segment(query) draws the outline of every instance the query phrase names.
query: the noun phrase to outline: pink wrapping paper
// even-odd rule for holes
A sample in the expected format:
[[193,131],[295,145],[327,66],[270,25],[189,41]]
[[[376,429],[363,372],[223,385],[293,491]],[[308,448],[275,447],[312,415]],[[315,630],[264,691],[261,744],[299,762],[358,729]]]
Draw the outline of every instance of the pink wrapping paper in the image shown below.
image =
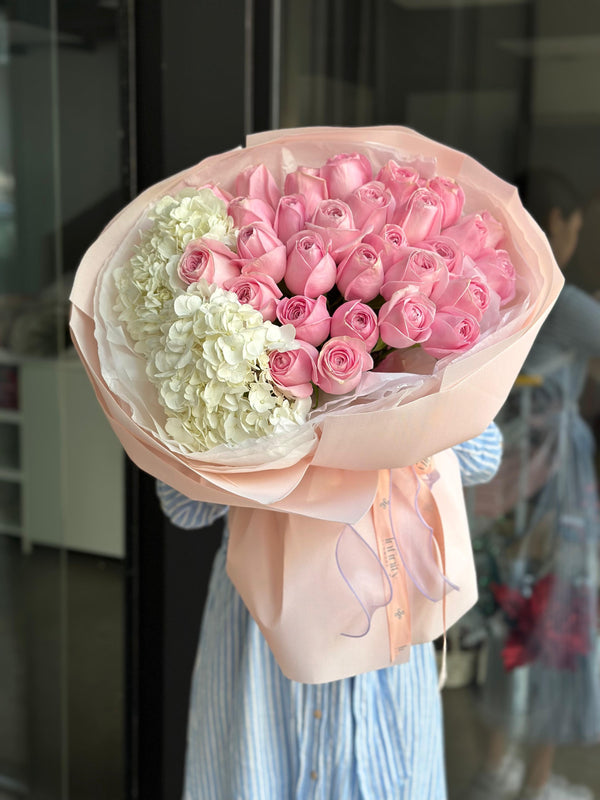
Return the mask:
[[[382,607],[373,614],[371,628],[366,636],[353,638],[341,634],[364,628],[364,613],[337,569],[335,553],[338,539],[344,528],[343,524],[308,519],[295,514],[277,514],[261,509],[238,508],[230,512],[231,533],[227,564],[228,573],[269,644],[284,674],[291,679],[307,683],[326,682],[407,661],[410,647],[406,646],[392,662],[390,655],[387,617]],[[451,450],[435,455],[435,464],[442,477],[433,487],[433,494],[444,523],[445,571],[460,588],[449,592],[443,601],[431,602],[407,579],[409,609],[400,610],[410,614],[410,643],[417,644],[434,640],[467,611],[477,599],[477,588],[468,527],[457,460]],[[354,526],[366,542],[376,550],[372,516],[369,512]],[[358,562],[354,567],[359,574],[362,565]]]
[[[239,507],[232,515],[228,570],[288,676],[311,682],[329,680],[385,665],[385,613],[376,611],[369,636],[353,640],[340,637],[326,599],[332,594],[330,551],[332,538],[344,522],[364,525],[377,488],[378,470],[407,466],[481,433],[502,406],[538,331],[564,283],[543,233],[523,208],[514,189],[467,156],[401,127],[323,128],[276,131],[249,137],[246,148],[214,156],[144,191],[111,222],[83,258],[72,290],[71,334],[107,418],[131,459],[142,469],[194,499]],[[371,156],[381,147],[392,148],[403,157],[417,154],[437,159],[439,173],[457,179],[466,191],[467,211],[486,208],[504,224],[511,242],[507,246],[518,274],[521,310],[507,321],[506,326],[463,355],[440,361],[433,373],[407,388],[399,374],[397,399],[358,407],[342,405],[308,426],[295,454],[279,460],[267,453],[222,463],[211,462],[211,453],[188,455],[169,448],[150,427],[134,422],[130,402],[114,390],[98,354],[107,333],[98,311],[97,289],[105,273],[130,257],[141,217],[158,198],[185,186],[216,182],[229,189],[237,173],[248,165],[265,162],[278,180],[298,164],[317,166],[335,153],[357,149]],[[447,575],[462,588],[446,595],[447,624],[458,618],[475,600],[474,575],[464,512],[449,496],[462,498],[451,457],[441,456],[442,477],[437,486],[446,539]],[[417,596],[412,614],[414,642],[433,639],[443,628],[440,606]],[[297,629],[302,594],[296,588],[319,587],[309,636],[302,638]],[[278,608],[272,590],[275,585],[285,586],[285,603]],[[327,641],[318,620],[332,618]],[[109,367],[119,376],[119,359]],[[309,562],[313,578],[302,573]],[[265,563],[270,570],[263,582]]]

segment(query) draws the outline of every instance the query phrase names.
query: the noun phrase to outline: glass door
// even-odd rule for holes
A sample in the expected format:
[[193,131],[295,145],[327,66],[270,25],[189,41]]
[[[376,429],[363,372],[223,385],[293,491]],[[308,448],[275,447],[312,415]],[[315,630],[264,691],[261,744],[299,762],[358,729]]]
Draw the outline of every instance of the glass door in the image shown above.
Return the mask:
[[60,0],[0,3],[0,687],[0,796],[10,798],[122,798],[124,779],[123,739],[124,493],[124,457],[98,406],[68,336],[69,292],[74,272],[85,249],[128,196],[127,73],[121,57],[127,29],[126,3]]

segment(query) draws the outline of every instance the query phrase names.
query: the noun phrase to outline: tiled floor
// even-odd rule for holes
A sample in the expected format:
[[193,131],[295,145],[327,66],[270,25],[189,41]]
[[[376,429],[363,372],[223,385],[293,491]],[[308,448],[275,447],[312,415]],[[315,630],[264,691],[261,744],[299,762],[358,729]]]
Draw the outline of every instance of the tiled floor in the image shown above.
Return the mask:
[[[446,758],[449,794],[449,800],[463,800],[467,787],[482,761],[486,740],[486,731],[479,718],[477,710],[478,689],[473,685],[465,688],[444,689],[443,695],[446,737]],[[600,744],[591,746],[563,747],[557,751],[554,771],[564,776],[572,783],[583,784],[591,788],[600,800]],[[521,758],[527,754],[521,749],[518,754]]]

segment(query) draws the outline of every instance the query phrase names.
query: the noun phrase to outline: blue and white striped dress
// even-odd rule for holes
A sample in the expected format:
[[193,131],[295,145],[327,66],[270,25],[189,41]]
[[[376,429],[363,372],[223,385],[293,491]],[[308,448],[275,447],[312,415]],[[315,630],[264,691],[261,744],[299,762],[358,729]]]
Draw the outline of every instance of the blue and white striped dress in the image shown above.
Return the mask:
[[[406,664],[320,685],[301,684],[284,678],[258,628],[225,572],[227,533],[214,562],[192,682],[185,781],[185,800],[441,800],[446,797],[441,706],[436,665],[432,644],[414,646]],[[481,436],[455,448],[465,486],[493,478],[501,458],[501,437],[493,424]],[[157,489],[164,512],[175,525],[188,529],[205,527],[227,512],[226,507],[192,501],[160,482]]]

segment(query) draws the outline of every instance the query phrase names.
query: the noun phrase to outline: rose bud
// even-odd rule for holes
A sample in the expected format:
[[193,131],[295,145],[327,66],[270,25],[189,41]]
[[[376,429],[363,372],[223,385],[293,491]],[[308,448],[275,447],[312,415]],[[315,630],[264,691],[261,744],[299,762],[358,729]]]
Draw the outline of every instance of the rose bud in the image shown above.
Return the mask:
[[359,187],[347,197],[347,203],[351,210],[353,215],[355,226],[364,231],[378,233],[391,218],[395,207],[395,203],[391,194],[381,182],[372,181]]
[[468,256],[476,260],[484,250],[496,247],[504,235],[504,230],[501,224],[486,211],[481,214],[472,214],[464,218],[456,225],[444,229],[443,235],[454,240]]
[[255,222],[242,227],[239,232],[237,243],[239,256],[244,259],[250,259],[258,257],[284,244],[277,236],[273,228],[268,224],[264,222]]
[[307,223],[307,228],[313,230],[321,235],[334,260],[339,261],[355,246],[360,242],[362,236],[361,231],[356,228],[351,210],[347,204],[339,200],[325,200],[320,203],[315,210],[311,222]]
[[273,382],[280,390],[285,395],[297,398],[305,398],[310,396],[313,391],[312,383],[316,381],[316,363],[318,356],[318,352],[315,347],[308,343],[297,340],[298,348],[293,350],[281,351],[272,351],[269,355],[269,368]]
[[443,260],[447,267],[450,275],[462,275],[465,257],[461,249],[455,241],[448,237],[440,235],[419,243],[414,247],[434,252]]
[[384,278],[383,267],[379,256],[372,246],[365,244],[358,244],[338,266],[336,282],[337,286],[345,300],[358,300],[366,302],[373,299],[379,294]]
[[295,295],[302,295],[314,298],[326,293],[335,285],[336,275],[336,265],[321,236],[313,231],[305,230],[299,232],[287,241],[287,265],[285,275],[285,282],[288,289]]
[[286,249],[284,244],[279,240],[271,226],[263,222],[257,222],[244,226],[238,233],[238,255],[246,262],[242,264],[241,274],[267,274],[277,283],[283,279],[286,267]]
[[436,313],[435,303],[412,287],[407,287],[393,293],[389,300],[380,308],[378,319],[381,339],[388,345],[397,348],[405,348],[425,341],[430,337],[431,329]]
[[284,190],[286,195],[295,195],[299,194],[303,196],[305,201],[306,217],[311,218],[319,203],[329,197],[326,183],[324,179],[319,176],[319,170],[305,167],[299,167],[296,171],[288,174],[285,179]]
[[180,279],[186,284],[192,284],[203,278],[211,284],[222,286],[225,281],[239,276],[240,272],[236,254],[220,241],[200,238],[189,242],[186,247],[177,265],[177,273]]
[[275,212],[273,208],[266,202],[260,198],[240,197],[236,197],[228,204],[228,213],[233,219],[235,227],[240,228],[255,222],[266,222],[272,227],[274,222]]
[[449,274],[445,263],[437,254],[432,251],[415,248],[409,248],[402,253],[401,259],[390,267],[385,274],[384,281],[380,292],[387,301],[393,293],[407,284],[415,285],[421,293],[429,297],[435,288],[442,292],[449,280]]
[[330,228],[356,230],[357,229],[352,212],[348,204],[342,201],[334,199],[329,199],[320,202],[316,208],[311,220],[314,225],[323,228]]
[[490,288],[499,295],[502,306],[514,298],[516,293],[516,275],[515,270],[508,253],[504,250],[498,250],[488,249],[483,251],[475,262],[476,267],[485,278]]
[[425,351],[438,359],[448,355],[459,354],[468,350],[475,344],[479,337],[480,330],[478,321],[471,315],[452,308],[441,308],[437,312],[431,328],[431,334],[428,340],[422,345]]
[[275,283],[279,283],[283,278],[285,274],[287,261],[285,245],[281,245],[266,253],[253,259],[243,261],[237,260],[241,265],[241,275],[268,275]]
[[403,230],[400,226],[393,224],[386,224],[378,234],[371,233],[363,237],[363,243],[371,245],[378,253],[381,259],[383,267],[385,273],[390,266],[400,260],[402,255],[408,247],[406,236]]
[[454,225],[460,217],[464,206],[465,197],[464,192],[458,183],[453,179],[439,176],[428,181],[427,186],[440,197],[443,207],[443,215],[441,225],[442,228]]
[[316,346],[321,345],[330,334],[331,319],[327,309],[327,302],[325,296],[321,295],[316,298],[301,296],[295,296],[291,298],[285,298],[280,301],[277,308],[277,318],[282,325],[289,324],[293,325],[296,331],[296,339],[304,341]]
[[238,196],[246,196],[260,199],[267,203],[274,209],[277,207],[281,194],[272,175],[265,165],[261,164],[260,165],[247,167],[237,175],[235,183],[235,191]]
[[281,292],[274,281],[266,275],[242,275],[225,282],[223,288],[236,294],[240,303],[249,305],[260,312],[265,320],[273,322],[276,318],[277,301],[283,296]]
[[505,229],[501,222],[494,217],[489,212],[484,210],[481,214],[482,219],[487,229],[487,235],[485,244],[487,248],[491,248],[496,249],[505,236]]
[[316,385],[326,393],[337,395],[348,393],[357,387],[361,380],[362,373],[373,368],[373,360],[367,352],[364,342],[357,338],[344,336],[331,338],[323,345],[318,357],[316,371]]
[[480,321],[490,302],[490,292],[485,282],[475,278],[451,276],[448,286],[441,293],[433,292],[431,298],[440,308],[451,307],[470,314]]
[[377,315],[370,307],[357,301],[352,301],[343,304],[337,308],[331,319],[331,335],[335,337],[346,336],[359,338],[364,341],[367,351],[371,351],[379,339],[379,332]]
[[306,216],[306,205],[304,197],[300,194],[282,196],[277,207],[274,224],[275,231],[280,240],[285,243],[292,236],[305,228]]
[[200,191],[203,189],[209,189],[217,198],[221,200],[227,205],[233,200],[233,195],[215,184],[211,182],[206,183],[199,187],[196,187],[192,179],[186,179],[184,184],[193,186],[194,190]]
[[442,202],[438,195],[426,188],[419,188],[411,196],[404,209],[395,215],[393,221],[402,227],[406,235],[409,244],[414,244],[439,234],[441,230],[441,222],[443,214],[443,207]]
[[320,177],[325,179],[328,189],[328,197],[338,199],[344,199],[359,186],[372,180],[372,168],[368,158],[358,153],[342,153],[329,158],[319,171]]
[[390,160],[380,171],[377,177],[377,181],[382,182],[390,191],[394,199],[397,211],[401,211],[406,205],[410,197],[419,187],[419,172],[411,166],[399,164],[396,160]]

